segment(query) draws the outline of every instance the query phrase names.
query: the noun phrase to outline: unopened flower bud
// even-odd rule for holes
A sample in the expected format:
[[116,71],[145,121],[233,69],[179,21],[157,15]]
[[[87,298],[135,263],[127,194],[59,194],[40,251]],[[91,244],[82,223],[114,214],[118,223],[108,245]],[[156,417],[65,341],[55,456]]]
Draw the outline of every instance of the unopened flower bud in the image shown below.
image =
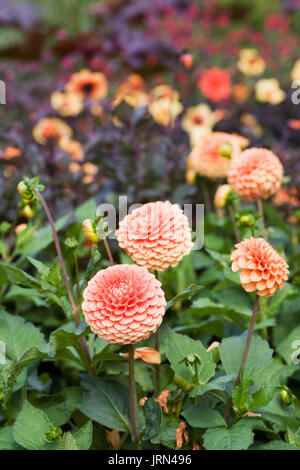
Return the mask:
[[34,193],[28,186],[24,181],[22,181],[18,183],[17,189],[24,201],[28,203],[33,201],[35,199],[35,195]]
[[180,63],[187,69],[191,68],[193,64],[193,58],[192,54],[188,53],[187,53],[180,55]]
[[49,441],[50,442],[56,440],[62,435],[62,431],[60,427],[56,426],[53,426],[50,430],[45,433],[44,436],[45,440]]
[[284,389],[282,391],[281,389],[280,396],[281,398],[284,403],[288,405],[291,404],[292,400],[292,398],[291,394],[288,390]]
[[66,247],[67,247],[74,250],[75,249],[78,247],[78,242],[75,237],[70,237],[66,239],[65,242]]
[[219,150],[220,155],[226,158],[231,159],[232,155],[232,152],[233,148],[231,143],[230,142],[226,142],[220,145],[218,150]]
[[241,225],[247,227],[251,227],[255,225],[255,219],[252,214],[245,214],[247,215],[242,215],[239,219],[240,226]]
[[226,204],[228,201],[229,196],[232,192],[230,185],[226,184],[219,186],[215,194],[214,201],[214,203],[215,207],[220,208],[224,208]]
[[93,243],[98,243],[100,240],[98,236],[97,236],[95,223],[90,219],[85,219],[82,224],[82,228],[85,236],[87,240],[91,241]]
[[35,214],[33,210],[30,206],[31,205],[26,204],[22,209],[22,211],[21,211],[24,216],[28,219],[29,219],[33,218]]
[[17,225],[15,229],[15,234],[17,235],[23,231],[27,229],[26,228],[29,226],[25,223],[24,223]]

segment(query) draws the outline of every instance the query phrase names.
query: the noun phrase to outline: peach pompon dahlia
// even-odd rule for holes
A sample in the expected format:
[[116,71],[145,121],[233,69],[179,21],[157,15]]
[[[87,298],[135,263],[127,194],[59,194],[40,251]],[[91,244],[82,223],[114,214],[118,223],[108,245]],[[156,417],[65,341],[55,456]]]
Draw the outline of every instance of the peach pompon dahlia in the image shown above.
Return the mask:
[[120,246],[130,255],[133,261],[138,264],[144,266],[150,270],[162,271],[171,266],[175,267],[184,256],[190,253],[192,245],[191,231],[187,217],[179,206],[168,201],[165,202],[159,201],[145,204],[139,208],[135,209],[120,222],[119,228],[116,232],[116,236]]
[[246,292],[255,292],[260,296],[272,297],[278,289],[282,289],[285,281],[288,280],[288,276],[289,272],[287,263],[271,245],[262,238],[252,238],[246,239],[239,244],[235,245],[237,249],[231,254],[232,266],[232,271],[235,272],[241,269],[240,279],[242,285]]
[[201,175],[213,180],[227,177],[229,169],[233,160],[240,155],[241,149],[248,145],[248,140],[238,135],[221,132],[213,132],[213,133],[203,136],[194,147],[188,157],[187,164],[188,171],[192,170]]
[[250,201],[255,201],[261,199],[267,199],[276,193],[280,187],[284,171],[281,163],[278,157],[270,150],[263,148],[251,148],[246,150],[240,155],[239,159],[235,160],[229,170],[228,181],[231,186],[236,193],[245,200]]
[[110,343],[124,344],[134,344],[147,338],[156,331],[162,322],[166,304],[164,293],[161,288],[161,283],[145,268],[134,265],[115,265],[100,271],[91,279],[83,293],[83,299],[82,308],[85,319],[93,332]]

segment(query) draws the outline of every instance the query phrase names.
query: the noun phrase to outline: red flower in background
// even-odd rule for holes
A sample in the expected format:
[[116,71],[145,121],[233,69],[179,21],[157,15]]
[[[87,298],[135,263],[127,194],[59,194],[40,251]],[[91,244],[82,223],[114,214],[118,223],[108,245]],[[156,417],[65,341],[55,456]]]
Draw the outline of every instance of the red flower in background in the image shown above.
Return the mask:
[[285,15],[281,13],[279,14],[271,14],[266,18],[265,25],[267,29],[276,31],[277,32],[281,34],[287,34],[289,33],[290,25],[290,18],[286,15]]
[[223,70],[215,67],[205,71],[200,79],[197,84],[204,96],[214,102],[218,102],[223,100],[229,98],[231,93],[231,79],[230,74],[227,70]]

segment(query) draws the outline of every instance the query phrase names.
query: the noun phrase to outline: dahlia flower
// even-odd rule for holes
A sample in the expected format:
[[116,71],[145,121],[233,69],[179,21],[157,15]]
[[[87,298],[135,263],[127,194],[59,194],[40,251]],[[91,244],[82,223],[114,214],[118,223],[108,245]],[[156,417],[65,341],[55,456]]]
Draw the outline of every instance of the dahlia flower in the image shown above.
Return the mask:
[[82,308],[85,319],[93,332],[110,343],[127,344],[134,344],[147,338],[158,329],[161,323],[165,312],[166,300],[159,281],[143,267],[123,264],[125,265],[115,265],[100,271],[91,279],[83,293],[83,299]]
[[247,139],[237,135],[220,132],[215,132],[213,133],[202,137],[198,144],[192,149],[187,161],[187,169],[192,170],[201,175],[211,179],[225,178],[227,175],[232,162],[234,160],[240,155],[242,147],[248,144]]
[[296,81],[300,80],[300,59],[298,59],[294,64],[291,73],[291,79],[292,81]]
[[37,123],[33,129],[32,133],[35,140],[42,145],[46,145],[48,141],[53,139],[57,141],[64,137],[69,138],[72,136],[73,132],[70,126],[62,120],[58,118],[44,118]]
[[228,176],[228,181],[235,192],[245,200],[249,201],[253,201],[261,199],[266,199],[275,194],[280,187],[283,175],[283,168],[281,162],[275,154],[269,150],[262,148],[252,148],[244,151],[231,165]]
[[55,109],[62,117],[76,116],[81,113],[83,109],[83,105],[82,98],[78,94],[74,93],[68,93],[54,92],[51,96],[51,104],[54,110]]
[[223,100],[229,98],[231,93],[231,79],[230,74],[227,70],[223,70],[215,67],[205,71],[200,79],[197,84],[204,96],[214,102],[218,102]]
[[260,296],[265,296],[269,297],[275,294],[278,289],[282,289],[285,281],[288,280],[288,276],[289,272],[287,263],[271,245],[262,238],[252,238],[246,239],[239,244],[235,245],[237,249],[231,254],[232,266],[232,271],[235,272],[241,269],[240,279],[242,285],[246,292],[255,292]]
[[83,148],[81,143],[75,140],[66,138],[65,137],[59,140],[59,147],[71,156],[72,160],[75,160],[80,161],[84,160],[84,155]]
[[104,74],[100,72],[92,72],[88,69],[84,69],[79,72],[72,75],[68,83],[66,84],[65,89],[67,92],[76,94],[81,98],[88,98],[93,101],[97,101],[106,97],[108,91],[108,87],[107,80]]
[[263,74],[266,66],[264,59],[261,57],[256,49],[242,49],[239,53],[240,58],[237,65],[238,69],[246,75],[251,76],[255,76]]
[[268,79],[262,79],[258,81],[255,85],[256,98],[259,102],[268,103],[275,105],[279,104],[285,100],[286,95],[284,91],[280,87],[278,80],[274,78]]
[[177,204],[172,204],[168,201],[164,202],[158,201],[159,202],[148,203],[134,210],[121,221],[116,234],[120,247],[124,249],[131,257],[134,262],[138,264],[146,267],[150,270],[162,271],[171,266],[176,266],[183,257],[190,253],[192,245],[191,232],[187,218]]
[[190,137],[190,141],[191,145],[196,145],[203,135],[211,134],[213,126],[222,118],[222,112],[218,111],[213,112],[209,106],[205,102],[196,106],[188,108],[183,117],[181,123],[181,127],[188,133]]

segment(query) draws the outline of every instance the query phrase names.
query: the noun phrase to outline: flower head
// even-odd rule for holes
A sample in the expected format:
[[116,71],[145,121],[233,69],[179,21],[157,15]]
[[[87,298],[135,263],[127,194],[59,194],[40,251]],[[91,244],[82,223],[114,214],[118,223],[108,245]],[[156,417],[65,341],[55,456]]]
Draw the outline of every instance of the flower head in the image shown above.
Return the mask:
[[251,76],[255,76],[260,75],[264,72],[266,65],[264,59],[261,57],[256,49],[242,49],[239,53],[240,58],[237,65],[240,71],[241,71],[246,75]]
[[155,121],[160,125],[167,126],[174,121],[181,112],[183,110],[183,106],[179,100],[179,93],[171,87],[167,85],[160,85],[153,89],[150,97],[149,112]]
[[149,99],[148,94],[144,91],[145,85],[143,78],[138,74],[131,74],[125,82],[121,83],[114,98],[113,103],[114,107],[118,106],[122,101],[126,102],[130,106],[135,108],[148,105]]
[[218,102],[223,100],[229,98],[231,93],[231,79],[230,74],[227,70],[223,70],[215,67],[205,71],[202,76],[198,82],[198,86],[204,96],[214,102]]
[[82,306],[83,313],[93,332],[110,343],[127,344],[134,344],[149,337],[161,324],[165,310],[166,303],[164,293],[161,288],[161,283],[145,268],[139,266],[123,264],[125,265],[116,265],[100,271],[90,280],[83,294],[84,300]]
[[77,94],[81,98],[88,98],[93,101],[97,101],[106,97],[108,91],[108,87],[107,80],[104,74],[100,72],[92,72],[88,69],[84,69],[79,72],[72,75],[69,81],[65,87],[66,91]]
[[275,194],[280,187],[283,175],[283,168],[281,163],[277,156],[268,149],[260,148],[253,148],[243,151],[239,158],[235,160],[230,168],[228,176],[228,181],[235,192],[245,200],[250,201],[254,201],[260,199],[266,199]]
[[274,105],[280,104],[281,102],[285,100],[286,95],[284,91],[280,87],[278,80],[273,78],[268,79],[262,79],[258,81],[255,85],[256,98],[259,102],[268,103]]
[[10,146],[8,147],[6,147],[4,151],[0,151],[0,159],[2,156],[7,160],[11,160],[9,159],[15,158],[21,156],[22,152],[19,148]]
[[288,266],[286,262],[272,246],[262,238],[252,238],[243,240],[242,242],[236,245],[236,249],[231,256],[233,273],[241,269],[240,279],[243,287],[247,292],[255,292],[260,296],[265,296],[269,297],[275,294],[277,289],[282,289],[285,281],[288,280]]
[[62,150],[63,150],[71,156],[72,160],[80,161],[84,160],[84,155],[83,148],[80,142],[79,142],[75,140],[64,137],[63,138],[59,140],[59,145]]
[[294,64],[291,73],[291,79],[292,81],[296,81],[300,80],[300,59],[298,59]]
[[68,93],[54,92],[51,96],[51,105],[60,115],[64,117],[73,116],[77,116],[83,109],[83,105],[82,98],[78,94],[74,93]]
[[185,255],[189,254],[192,246],[191,231],[187,218],[178,205],[172,204],[168,201],[164,202],[159,201],[145,204],[141,207],[134,210],[122,220],[116,234],[119,244],[131,257],[134,262],[151,270],[163,271],[171,266],[175,267]]
[[213,179],[223,178],[227,176],[231,163],[241,153],[241,149],[248,141],[240,136],[221,132],[215,132],[202,137],[198,144],[193,148],[188,158],[187,166],[188,170],[192,169],[197,173],[208,178]]
[[55,140],[59,141],[62,137],[70,138],[73,133],[71,127],[62,120],[58,118],[44,118],[38,122],[35,126],[33,130],[33,136],[36,141],[42,145],[46,144],[51,140]]
[[213,112],[209,106],[205,102],[196,106],[188,108],[184,115],[182,119],[181,125],[184,130],[188,133],[190,137],[191,145],[196,145],[201,138],[203,136],[211,133],[213,126],[222,118],[222,113],[217,111]]

